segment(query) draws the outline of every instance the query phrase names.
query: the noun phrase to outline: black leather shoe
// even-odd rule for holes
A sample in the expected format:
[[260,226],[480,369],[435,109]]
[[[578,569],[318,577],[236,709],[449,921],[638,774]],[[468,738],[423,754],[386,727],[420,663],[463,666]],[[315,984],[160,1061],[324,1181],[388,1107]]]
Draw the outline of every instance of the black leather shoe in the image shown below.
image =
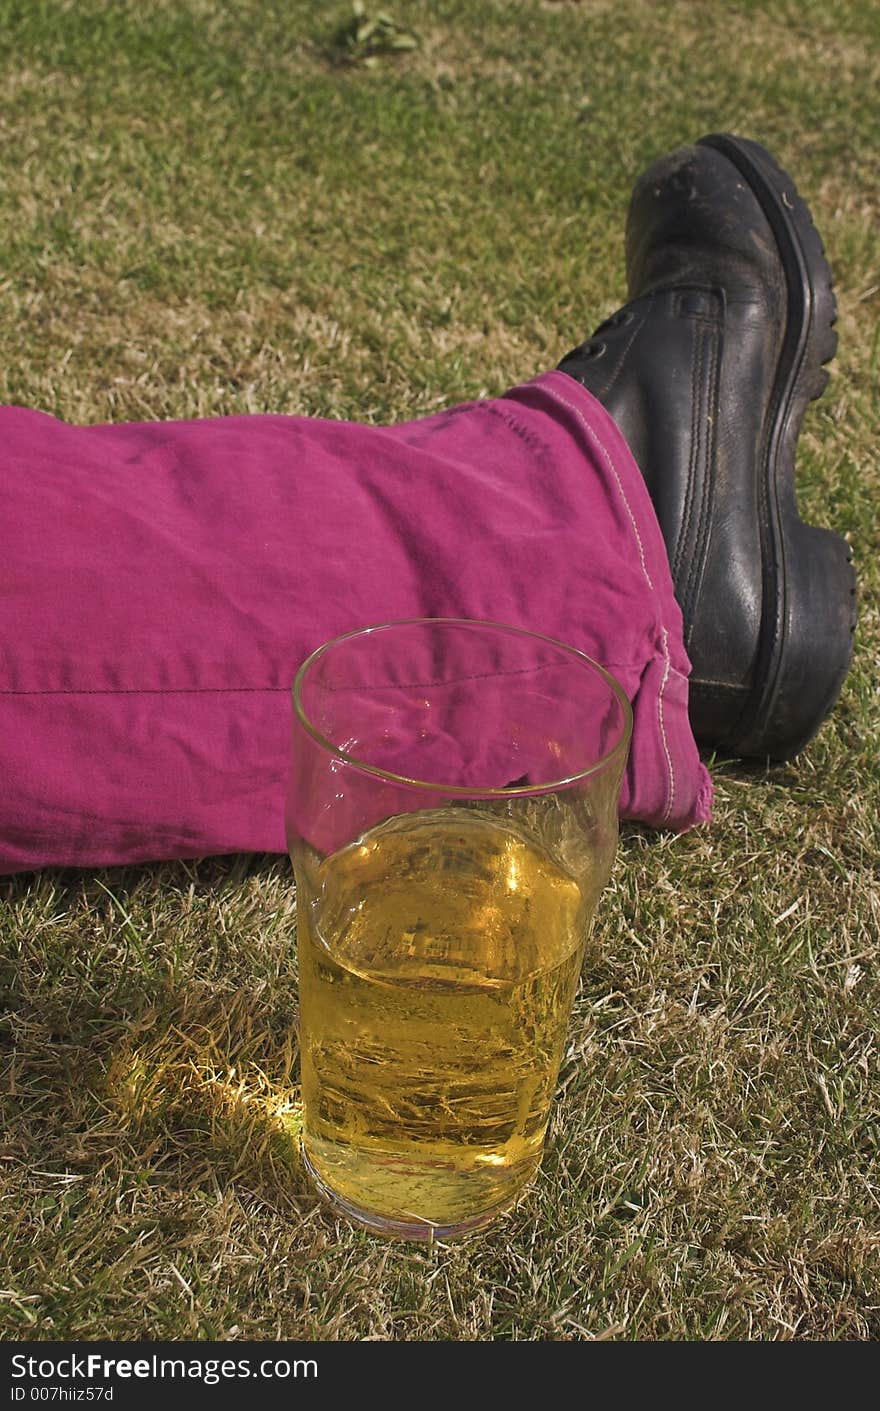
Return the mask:
[[665,540],[692,665],[689,714],[698,741],[743,757],[791,758],[811,739],[836,701],[849,667],[855,618],[855,581],[849,546],[839,534],[804,524],[797,515],[794,476],[795,447],[808,403],[823,392],[836,346],[836,306],[821,240],[791,180],[757,142],[715,134],[654,163],[635,185],[626,226],[629,302],[559,365],[601,400],[619,424],[645,477]]

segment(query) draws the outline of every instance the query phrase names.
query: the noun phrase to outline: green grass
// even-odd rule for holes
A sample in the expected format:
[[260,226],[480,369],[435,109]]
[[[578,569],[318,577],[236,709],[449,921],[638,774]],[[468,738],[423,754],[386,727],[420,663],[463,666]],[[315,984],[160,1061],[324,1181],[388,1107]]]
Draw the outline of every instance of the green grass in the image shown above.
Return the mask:
[[346,64],[335,41],[351,6],[256,0],[0,0],[0,396],[80,422],[264,411],[394,420],[492,392],[550,366],[623,299],[622,228],[631,181],[652,157],[712,130],[737,130],[770,146],[810,201],[836,274],[841,342],[830,391],[810,413],[800,449],[799,497],[807,517],[850,535],[860,575],[861,611],[854,667],[834,716],[798,762],[771,772],[717,760],[715,823],[679,839],[627,828],[599,920],[602,959],[585,970],[541,1177],[520,1205],[483,1238],[426,1252],[353,1231],[316,1202],[296,1156],[297,1082],[292,878],[287,860],[260,857],[7,879],[0,887],[0,1036],[5,1112],[0,1149],[0,1331],[5,1338],[876,1339],[880,1334],[880,1087],[877,1064],[880,807],[877,664],[880,215],[880,49],[872,0],[571,2],[388,0],[394,21],[418,35],[419,48]]

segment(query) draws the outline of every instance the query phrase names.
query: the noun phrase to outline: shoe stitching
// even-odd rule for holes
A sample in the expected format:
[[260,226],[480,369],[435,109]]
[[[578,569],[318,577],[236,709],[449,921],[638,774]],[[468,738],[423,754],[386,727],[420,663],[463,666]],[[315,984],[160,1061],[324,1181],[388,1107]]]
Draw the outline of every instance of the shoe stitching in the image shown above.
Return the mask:
[[[699,336],[692,336],[691,406],[690,449],[683,520],[678,536],[674,558],[671,565],[673,579],[677,584],[686,547],[690,544],[696,474],[695,470],[699,457],[700,429],[699,398],[703,360],[703,339]],[[680,597],[686,598],[689,575]]]
[[618,356],[618,361],[613,375],[604,387],[603,396],[607,396],[610,392],[622,371],[625,360],[634,342],[641,331],[653,306],[654,296],[653,292],[648,296],[650,301],[647,309],[643,311],[641,319],[636,320],[632,333]]
[[[702,402],[705,385],[705,341],[702,329],[696,335],[691,394],[692,400],[691,438],[686,499],[687,509],[684,531],[679,541],[675,577],[677,581],[685,549],[689,550],[689,565],[680,596],[682,607],[692,626],[693,606],[691,599],[694,570],[694,557],[693,520],[699,469],[702,460],[703,440]],[[698,519],[703,518],[701,505]]]
[[[579,409],[559,392],[549,388],[551,397],[555,398],[575,414],[593,444],[597,446],[603,459],[613,475],[631,523],[638,546],[641,569],[651,591],[656,593],[656,589],[647,567],[643,545],[636,519],[611,456],[596,432],[591,427]],[[667,764],[668,776],[668,799],[661,821],[666,822],[671,814],[676,793],[675,772],[666,734],[663,710],[663,694],[670,675],[671,661],[668,649],[668,634],[666,628],[661,626],[662,646],[665,668],[658,694],[657,712],[660,732]]]
[[[692,383],[691,445],[686,494],[684,522],[679,534],[672,568],[674,581],[678,584],[685,550],[694,548],[693,531],[694,505],[699,503],[698,520],[696,528],[696,545],[701,542],[705,524],[707,496],[697,497],[695,490],[704,442],[703,433],[708,419],[702,415],[700,389],[704,394],[711,381],[714,365],[715,341],[711,334],[717,334],[718,316],[714,309],[696,313],[684,308],[684,296],[696,289],[714,304],[718,301],[715,289],[701,284],[676,291],[675,312],[677,317],[694,325],[694,357]],[[690,553],[691,563],[678,596],[683,608],[693,609],[694,584],[701,576],[698,557]]]
[[703,492],[692,560],[692,566],[688,579],[688,608],[691,624],[687,639],[692,636],[698,600],[707,557],[707,548],[711,533],[711,508],[713,497],[714,481],[716,425],[712,408],[720,405],[716,386],[718,378],[720,339],[716,328],[711,331],[707,328],[704,332],[707,355],[705,387],[708,395],[708,405],[701,422],[705,435],[703,464],[705,469]]
[[744,686],[711,678],[704,678],[692,678],[691,684],[701,690],[706,689],[712,689],[729,694],[746,695],[748,688]]

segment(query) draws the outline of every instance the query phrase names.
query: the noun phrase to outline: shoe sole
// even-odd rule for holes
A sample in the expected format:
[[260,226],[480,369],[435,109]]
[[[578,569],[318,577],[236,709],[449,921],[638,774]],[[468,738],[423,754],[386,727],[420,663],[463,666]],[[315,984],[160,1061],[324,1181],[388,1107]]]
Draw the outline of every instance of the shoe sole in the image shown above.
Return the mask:
[[830,377],[826,366],[837,350],[836,303],[824,248],[809,211],[789,176],[760,144],[723,133],[703,137],[698,145],[714,148],[735,166],[760,204],[775,237],[788,287],[788,318],[770,405],[771,410],[760,462],[759,501],[762,542],[763,610],[755,673],[757,685],[731,733],[727,747],[742,756],[785,760],[799,753],[819,729],[837,699],[850,666],[856,620],[856,581],[850,545],[839,533],[805,524],[796,513],[795,451],[807,406],[823,394]]

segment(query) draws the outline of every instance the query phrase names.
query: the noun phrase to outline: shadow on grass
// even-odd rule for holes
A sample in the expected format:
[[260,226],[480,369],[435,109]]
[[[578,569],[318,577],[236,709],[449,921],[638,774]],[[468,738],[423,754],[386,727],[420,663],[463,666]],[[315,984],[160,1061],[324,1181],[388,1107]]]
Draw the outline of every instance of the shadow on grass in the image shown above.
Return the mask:
[[290,1201],[315,1204],[314,1189],[305,1174],[300,1154],[301,1104],[297,1074],[297,1041],[292,1025],[280,1040],[265,1011],[257,1008],[252,995],[241,992],[220,997],[195,993],[168,999],[161,1013],[144,1013],[128,1035],[115,1045],[96,1086],[128,1139],[150,1159],[184,1158],[189,1182],[216,1185],[238,1180],[276,1205]]
[[286,855],[270,853],[240,853],[102,867],[49,867],[36,871],[24,871],[0,877],[0,903],[11,903],[50,888],[62,902],[68,902],[84,891],[89,892],[102,883],[123,900],[152,890],[165,892],[185,890],[192,886],[203,892],[214,895],[228,892],[251,877],[291,876],[291,865]]
[[235,1181],[276,1209],[305,1211],[317,1201],[299,1154],[300,1109],[297,1058],[295,969],[285,961],[291,949],[292,885],[289,860],[275,855],[241,855],[90,871],[60,869],[5,878],[0,885],[4,919],[0,957],[0,1069],[4,1077],[7,1116],[0,1157],[86,1173],[110,1162],[119,1167],[119,1180],[211,1190]]

